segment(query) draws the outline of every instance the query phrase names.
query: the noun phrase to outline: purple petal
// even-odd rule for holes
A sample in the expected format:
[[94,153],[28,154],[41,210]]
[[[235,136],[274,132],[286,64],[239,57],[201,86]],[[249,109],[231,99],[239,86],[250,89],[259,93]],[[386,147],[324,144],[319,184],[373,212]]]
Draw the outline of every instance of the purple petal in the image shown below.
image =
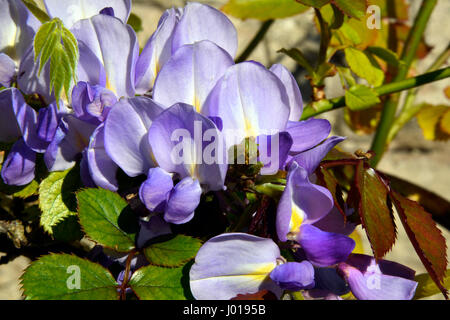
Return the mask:
[[121,99],[111,110],[105,122],[105,147],[106,151],[113,161],[129,176],[133,177],[147,173],[148,169],[155,166],[147,136],[148,130],[152,122],[162,110],[162,107],[149,98],[143,97],[137,97],[129,99]]
[[333,136],[323,142],[323,143],[316,147],[307,151],[301,153],[293,157],[293,161],[308,171],[308,175],[310,175],[315,171],[317,167],[330,150],[334,148],[338,143],[342,142],[346,138],[337,136]]
[[[139,52],[138,44],[136,35],[131,26],[126,25],[116,18],[100,14],[88,19],[83,20],[76,22],[71,30],[77,39],[91,49],[92,51],[101,62],[104,67],[106,75],[106,81],[105,88],[110,90],[119,97],[134,97],[135,93],[134,80],[135,82],[135,67]],[[80,64],[86,60],[80,58]]]
[[300,119],[303,109],[303,105],[302,96],[297,82],[291,73],[287,68],[280,64],[274,64],[270,69],[281,81],[284,85],[289,99],[290,111],[289,120],[293,121],[297,121]]
[[16,116],[17,104],[24,103],[23,98],[19,91],[15,88],[11,88],[0,91],[0,142],[13,142],[23,135],[17,121]]
[[176,224],[180,224],[188,222],[193,218],[195,209],[199,206],[202,190],[198,180],[194,180],[190,177],[186,177],[179,182],[173,189],[170,194],[165,210],[164,217],[165,221]]
[[359,270],[345,263],[340,263],[339,268],[340,272],[343,274],[349,285],[352,292],[357,299],[362,300],[411,300],[415,293],[418,283],[409,279],[376,273],[368,273],[364,274]]
[[293,145],[291,149],[292,153],[302,152],[309,149],[314,147],[323,141],[327,138],[331,130],[331,126],[328,120],[322,119],[307,119],[309,120],[295,122],[291,121],[288,122],[286,130],[291,136],[293,140]]
[[374,257],[362,254],[351,254],[347,260],[346,263],[360,270],[361,272],[366,273],[374,272],[381,273],[387,275],[395,276],[404,278],[414,280],[415,275],[415,271],[401,264],[391,261],[382,259],[377,262]]
[[6,87],[10,87],[16,72],[15,68],[16,68],[15,62],[7,55],[3,53],[0,53],[0,86]]
[[37,134],[40,139],[47,142],[51,142],[54,136],[58,126],[58,110],[55,102],[49,106],[41,109],[40,108],[38,115],[38,119]]
[[13,185],[20,186],[25,185],[29,183],[33,180],[35,176],[34,172],[35,168],[36,153],[29,148],[24,142],[23,139],[19,139],[13,146],[8,155],[1,168],[1,175],[5,183],[9,185]]
[[287,241],[287,233],[297,233],[301,225],[305,223],[309,224],[317,222],[330,212],[333,207],[333,199],[330,193],[326,188],[313,184],[309,180],[307,171],[295,163],[291,167],[288,174],[286,186],[278,205],[276,221],[276,225],[278,238],[282,241]]
[[270,277],[281,289],[288,290],[296,291],[309,288],[314,287],[314,269],[312,265],[308,261],[300,262],[289,262],[279,265],[270,273]]
[[66,0],[62,2],[59,0],[44,0],[47,11],[51,18],[56,17],[61,19],[66,27],[69,28],[78,20],[90,18],[98,14],[103,9],[110,6],[113,10],[115,17],[120,19],[124,23],[126,23],[131,11],[131,0],[98,0],[94,1],[86,0]]
[[67,115],[60,120],[59,126],[52,141],[49,145],[44,155],[44,160],[49,171],[64,171],[74,166],[77,156],[83,152],[83,150],[89,146],[90,138],[96,127],[96,126],[78,119],[72,115]]
[[49,93],[50,83],[50,63],[46,64],[39,75],[39,61],[34,61],[34,54],[33,45],[31,44],[29,48],[25,53],[20,63],[17,80],[18,86],[24,94],[30,94],[37,93],[44,99],[46,103],[50,103],[56,100],[54,95]]
[[200,248],[195,259],[195,263],[191,268],[189,277],[190,281],[190,288],[194,297],[199,300],[209,299],[216,300],[227,300],[237,296],[237,294],[255,293],[261,290],[266,289],[271,291],[280,298],[282,290],[270,279],[269,275],[276,266],[277,260],[280,256],[280,252],[278,247],[272,240],[242,233],[230,233],[217,236],[209,240]]
[[281,132],[271,136],[262,136],[258,137],[258,143],[259,159],[264,165],[259,174],[265,175],[276,174],[279,170],[283,168],[286,162],[290,150],[292,145],[292,139],[288,132]]
[[[322,296],[325,297],[330,295],[330,293],[337,295],[343,295],[349,292],[349,288],[345,280],[341,278],[335,268],[315,268],[315,280],[316,284],[315,289],[322,291]],[[319,294],[319,292],[314,292],[315,295]]]
[[87,156],[89,172],[92,179],[96,185],[107,190],[116,191],[118,190],[118,182],[116,176],[118,167],[108,155],[106,152],[104,142],[104,124],[101,124],[92,134],[87,152]]
[[136,66],[136,89],[137,93],[142,94],[152,89],[156,78],[160,70],[171,56],[171,47],[173,31],[179,19],[179,12],[173,8],[165,11],[159,21],[157,29],[147,42],[138,59]]
[[103,14],[110,16],[115,17],[115,13],[113,8],[111,7],[106,7],[104,8],[98,13]]
[[273,135],[280,131],[284,131],[289,115],[289,104],[287,95],[283,85],[277,77],[263,66],[254,62],[245,62],[229,67],[222,78],[218,81],[205,103],[202,113],[211,117],[220,117],[223,122],[223,131],[225,135],[227,147],[240,144],[245,137],[256,137],[260,135]]
[[185,104],[180,103],[174,105],[160,114],[154,121],[149,130],[148,137],[155,159],[159,166],[168,172],[177,173],[183,178],[189,176],[195,179],[199,179],[201,184],[208,189],[215,190],[219,190],[223,188],[227,167],[225,146],[222,140],[222,136],[220,132],[212,121],[204,116],[194,111],[193,107]]
[[197,3],[188,3],[185,7],[181,19],[175,29],[172,42],[172,53],[174,53],[181,47],[186,44],[192,44],[204,40],[212,41],[229,53],[231,57],[235,57],[238,43],[237,38],[237,31],[229,19],[222,13],[218,10],[208,5]]
[[180,102],[194,106],[196,111],[200,112],[207,97],[219,78],[224,74],[228,67],[234,64],[233,60],[229,54],[215,44],[209,41],[201,41],[190,45],[186,45],[180,48],[164,65],[158,75],[155,82],[153,97],[156,101],[167,107]]
[[356,228],[356,224],[352,223],[348,221],[345,221],[342,215],[339,210],[335,207],[333,207],[329,214],[324,217],[320,220],[314,223],[314,225],[322,230],[329,232],[338,233],[346,235],[350,235],[354,230]]
[[[77,78],[81,83],[86,82],[92,84],[98,85],[104,87],[107,83],[107,78],[105,69],[99,57],[97,57],[95,52],[82,41],[78,41],[79,53],[79,61],[77,69]],[[83,87],[79,88],[80,92],[82,92]],[[75,85],[74,89],[77,87]],[[74,95],[74,92],[71,94]]]
[[149,169],[147,179],[141,186],[139,191],[139,195],[141,200],[150,211],[155,211],[165,205],[167,200],[170,192],[173,188],[173,182],[172,177],[169,173],[158,167]]
[[85,188],[95,188],[96,184],[93,180],[90,173],[87,154],[87,149],[84,149],[82,153],[82,157],[80,163],[80,174],[81,180]]
[[345,261],[354,248],[355,244],[354,240],[346,236],[340,234],[323,231],[311,225],[305,224],[300,227],[300,231],[297,236],[297,240],[305,252],[307,259],[312,263],[317,266],[323,267],[333,265]]
[[41,24],[27,8],[22,1],[10,0],[2,0],[0,3],[1,8],[0,13],[1,28],[0,29],[0,52],[4,52],[10,56],[15,61],[20,61],[28,47],[33,41],[35,33]]

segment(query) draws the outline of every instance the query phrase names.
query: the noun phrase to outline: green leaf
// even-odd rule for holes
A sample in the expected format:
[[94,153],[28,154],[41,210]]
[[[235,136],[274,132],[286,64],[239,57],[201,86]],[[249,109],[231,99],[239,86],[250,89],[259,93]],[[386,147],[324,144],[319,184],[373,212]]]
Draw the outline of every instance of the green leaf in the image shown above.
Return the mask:
[[285,186],[276,184],[268,183],[265,183],[254,186],[255,191],[262,194],[266,195],[278,200],[285,188]]
[[346,85],[350,87],[355,86],[356,84],[356,82],[349,68],[337,66],[336,68],[338,72],[343,88],[345,89]]
[[408,236],[417,254],[435,283],[441,290],[445,297],[447,297],[447,291],[444,285],[444,279],[447,267],[446,242],[441,232],[437,227],[431,215],[427,212],[416,202],[404,197],[399,193],[392,190],[390,196],[397,210],[397,212]]
[[401,63],[399,59],[397,54],[389,49],[377,46],[369,46],[366,50],[372,54],[376,55],[377,56],[388,63],[390,65],[398,68]]
[[140,299],[145,300],[184,300],[186,299],[183,286],[182,285],[182,281],[185,276],[183,271],[184,267],[174,268],[165,268],[151,265],[139,269],[135,272],[133,274],[129,282],[130,287]]
[[127,22],[133,29],[136,33],[137,33],[143,30],[142,23],[142,21],[140,17],[133,13],[131,13]]
[[127,252],[131,250],[135,247],[135,238],[138,226],[136,216],[131,210],[126,201],[117,194],[111,191],[103,189],[86,189],[77,193],[78,205],[78,211],[80,223],[85,233],[93,240],[103,245],[120,252]]
[[[431,277],[428,273],[424,273],[416,276],[414,280],[418,282],[418,285],[413,299],[416,300],[428,297],[442,292],[440,290],[436,285]],[[447,269],[443,281],[443,285],[446,289],[450,289],[450,269]]]
[[177,267],[182,265],[188,261],[194,258],[203,243],[198,239],[179,234],[174,237],[172,236],[168,239],[164,236],[154,240],[155,241],[144,249],[144,253],[148,260],[151,264],[166,267]]
[[357,84],[345,92],[345,98],[346,106],[352,110],[352,111],[356,111],[366,109],[381,102],[374,90],[366,86]]
[[309,9],[308,7],[290,0],[255,0],[251,1],[245,0],[230,0],[220,9],[224,12],[237,18],[244,19],[252,18],[262,20],[276,19],[288,17],[299,14]]
[[47,13],[39,8],[39,7],[34,0],[22,0],[22,1],[24,4],[37,19],[42,23],[44,23],[50,20],[50,18]]
[[388,207],[388,188],[378,175],[374,169],[370,168],[365,168],[364,161],[360,161],[357,167],[355,184],[359,193],[358,210],[362,224],[367,234],[376,259],[381,259],[392,247],[396,238],[396,229],[390,205]]
[[304,5],[309,6],[316,8],[320,8],[331,1],[332,0],[294,0]]
[[81,240],[84,234],[81,229],[81,227],[76,216],[72,215],[65,218],[53,227],[53,236],[55,240],[65,242],[70,242],[74,241]]
[[366,0],[332,0],[332,3],[341,10],[345,14],[350,17],[356,18],[359,19],[365,16],[366,10],[366,4],[367,6]]
[[76,204],[75,191],[80,187],[79,171],[79,167],[75,166],[74,168],[61,172],[53,172],[49,174],[49,176],[42,181],[39,187],[39,206],[42,212],[40,223],[44,230],[51,234],[53,233],[53,227],[57,225],[62,220],[72,215],[76,215]]
[[329,25],[330,29],[339,29],[342,25],[344,22],[344,16],[342,12],[335,5],[331,4],[323,6],[320,10],[320,11],[325,22]]
[[295,60],[299,65],[305,68],[310,75],[314,75],[314,69],[300,50],[295,48],[289,49],[285,49],[283,48],[276,52],[278,52],[283,53],[287,55],[291,58]]
[[54,18],[41,26],[37,32],[34,41],[35,60],[39,59],[39,74],[50,59],[50,94],[53,90],[58,106],[64,88],[65,97],[69,97],[72,82],[76,83],[76,72],[79,55],[78,44],[76,39],[72,33],[65,27],[60,19]]
[[349,47],[344,50],[347,62],[352,71],[357,75],[362,78],[366,79],[371,85],[375,86],[379,86],[383,83],[384,77],[384,73],[374,60],[369,58],[365,53],[359,50],[354,48]]
[[117,284],[111,273],[100,265],[78,257],[73,255],[65,254],[53,254],[44,256],[33,262],[26,270],[21,279],[21,283],[28,300],[118,300]]

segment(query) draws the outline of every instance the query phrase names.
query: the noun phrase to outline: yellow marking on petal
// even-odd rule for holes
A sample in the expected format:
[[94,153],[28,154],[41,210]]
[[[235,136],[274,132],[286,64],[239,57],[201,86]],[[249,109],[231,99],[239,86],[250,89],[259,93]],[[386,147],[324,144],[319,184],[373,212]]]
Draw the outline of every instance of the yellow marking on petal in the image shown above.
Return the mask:
[[199,281],[206,280],[214,278],[219,278],[242,277],[247,277],[254,280],[260,281],[264,281],[269,275],[272,271],[277,265],[274,261],[270,263],[253,264],[248,264],[245,266],[251,266],[245,269],[252,270],[247,273],[238,274],[234,274],[215,276],[198,279],[191,279],[191,281]]
[[292,210],[290,223],[289,228],[290,232],[298,232],[299,229],[304,219],[305,215],[304,211],[297,206],[293,201],[292,203]]
[[194,95],[194,98],[193,105],[195,109],[199,114],[201,110],[201,104],[199,99],[197,95]]
[[114,88],[110,82],[109,78],[110,77],[106,76],[106,89],[110,90],[116,94],[117,95],[116,89]]
[[246,137],[256,137],[257,135],[257,133],[252,123],[248,118],[244,118],[245,124],[245,129]]

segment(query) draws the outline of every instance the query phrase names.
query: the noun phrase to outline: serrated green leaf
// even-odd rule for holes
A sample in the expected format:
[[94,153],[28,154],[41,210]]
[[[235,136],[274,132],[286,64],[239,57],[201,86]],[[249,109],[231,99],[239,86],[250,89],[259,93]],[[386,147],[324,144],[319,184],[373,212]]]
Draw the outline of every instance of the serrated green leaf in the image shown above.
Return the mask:
[[182,278],[186,276],[183,273],[183,267],[175,268],[165,268],[151,265],[139,269],[135,272],[133,274],[130,280],[129,285],[139,298],[143,300],[184,300],[186,299],[182,283]]
[[21,283],[28,300],[118,300],[117,284],[111,273],[100,265],[78,257],[73,255],[65,254],[53,254],[44,256],[33,262],[26,270],[21,279]]
[[49,93],[54,92],[58,106],[64,88],[65,97],[69,96],[72,83],[76,83],[76,72],[79,55],[78,44],[76,39],[72,33],[65,27],[60,19],[54,18],[41,26],[37,32],[34,40],[35,60],[39,59],[39,74],[50,59],[50,84]]
[[127,252],[131,250],[135,247],[135,238],[138,227],[136,217],[129,207],[127,202],[116,193],[103,189],[86,189],[77,193],[78,205],[78,211],[80,223],[86,234],[93,240],[103,245],[120,252]]
[[372,54],[373,54],[385,61],[390,65],[396,67],[398,67],[401,63],[396,53],[387,48],[376,46],[369,46],[366,50]]
[[295,2],[292,0],[255,0],[251,1],[245,0],[230,0],[220,9],[227,14],[229,14],[237,18],[244,19],[252,18],[262,20],[277,19],[292,16],[306,11],[310,7]]
[[368,237],[376,259],[382,258],[392,247],[396,238],[396,229],[390,205],[388,205],[388,191],[387,187],[382,181],[374,169],[370,168],[365,168],[363,160],[357,165],[356,178],[356,185],[359,195],[358,208],[358,212],[361,218],[362,223]]
[[366,109],[381,102],[374,90],[366,86],[362,85],[355,85],[345,92],[345,98],[346,106],[353,111],[357,111],[361,110]]
[[70,242],[74,241],[81,240],[84,234],[83,233],[80,225],[76,216],[72,215],[65,218],[53,227],[53,236],[55,240],[65,242]]
[[384,73],[378,65],[372,60],[363,52],[355,48],[348,47],[344,50],[347,62],[352,71],[357,75],[362,78],[366,79],[371,85],[375,86],[379,86],[383,83],[384,77]]
[[39,7],[34,0],[21,0],[24,4],[37,19],[42,23],[46,22],[50,20],[50,18],[47,13],[39,8]]
[[178,234],[175,237],[171,236],[170,237],[164,236],[154,240],[154,242],[149,245],[143,250],[146,257],[151,264],[166,267],[178,267],[195,257],[202,244],[202,242],[198,239],[183,235]]
[[334,4],[345,14],[350,17],[356,18],[359,19],[365,16],[366,10],[366,4],[367,6],[366,0],[332,0],[333,4]]
[[[418,285],[413,299],[416,300],[428,297],[442,292],[436,285],[431,277],[428,273],[424,273],[416,276],[414,280],[418,282]],[[450,269],[447,269],[443,281],[443,285],[445,288],[450,289]]]
[[62,172],[53,172],[39,184],[39,206],[42,212],[40,223],[44,230],[51,234],[53,233],[53,227],[55,226],[66,217],[76,214],[76,206],[75,191],[80,187],[79,171],[79,167],[77,166],[73,168]]

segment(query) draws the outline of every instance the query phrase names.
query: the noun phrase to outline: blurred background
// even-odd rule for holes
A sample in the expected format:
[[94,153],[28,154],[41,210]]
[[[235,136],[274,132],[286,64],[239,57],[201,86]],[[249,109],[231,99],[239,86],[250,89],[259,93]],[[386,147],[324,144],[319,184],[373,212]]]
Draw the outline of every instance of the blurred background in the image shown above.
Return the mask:
[[[382,171],[414,183],[431,191],[450,201],[450,142],[426,141],[417,122],[414,118],[399,133],[377,168]],[[300,47],[307,58],[312,57],[318,52],[320,38],[313,20],[313,11],[309,10],[297,16],[276,20],[268,31],[264,39],[253,52],[249,59],[258,61],[269,67],[274,63],[282,63],[291,70],[299,82],[305,104],[310,100],[311,90],[303,68],[297,67],[295,62],[285,55],[277,52],[281,48]],[[425,40],[431,51],[425,59],[419,61],[416,67],[417,73],[422,73],[446,47],[450,41],[450,0],[439,0],[425,32]],[[186,1],[176,0],[133,0],[133,12],[142,19],[143,31],[138,33],[139,43],[142,48],[156,28],[159,18],[164,10],[171,7],[183,6]],[[345,124],[343,108],[323,115],[332,123],[333,134],[348,137],[340,146],[346,151],[353,152],[358,149],[369,150],[373,134],[358,135]],[[7,264],[0,265],[0,299],[22,299],[18,279],[30,261],[24,257],[19,257]],[[393,250],[384,258],[402,263],[416,270],[417,274],[426,272],[408,239],[401,224],[397,219],[398,238]],[[446,79],[420,87],[416,102],[426,102],[432,104],[444,104],[448,105],[449,101],[444,94],[444,88],[450,86],[450,80]],[[244,50],[261,26],[261,22],[253,19],[242,20],[229,17],[237,28],[239,40],[238,56]],[[333,98],[344,94],[338,75],[326,79],[326,98]],[[416,0],[407,1],[411,25],[421,2]],[[198,0],[219,9],[225,4],[228,0]],[[363,231],[359,228],[365,252],[370,254],[371,250]],[[441,226],[445,238],[450,242],[450,232]],[[435,295],[429,299],[443,299],[442,295]],[[450,250],[447,248],[447,256],[450,256]]]

